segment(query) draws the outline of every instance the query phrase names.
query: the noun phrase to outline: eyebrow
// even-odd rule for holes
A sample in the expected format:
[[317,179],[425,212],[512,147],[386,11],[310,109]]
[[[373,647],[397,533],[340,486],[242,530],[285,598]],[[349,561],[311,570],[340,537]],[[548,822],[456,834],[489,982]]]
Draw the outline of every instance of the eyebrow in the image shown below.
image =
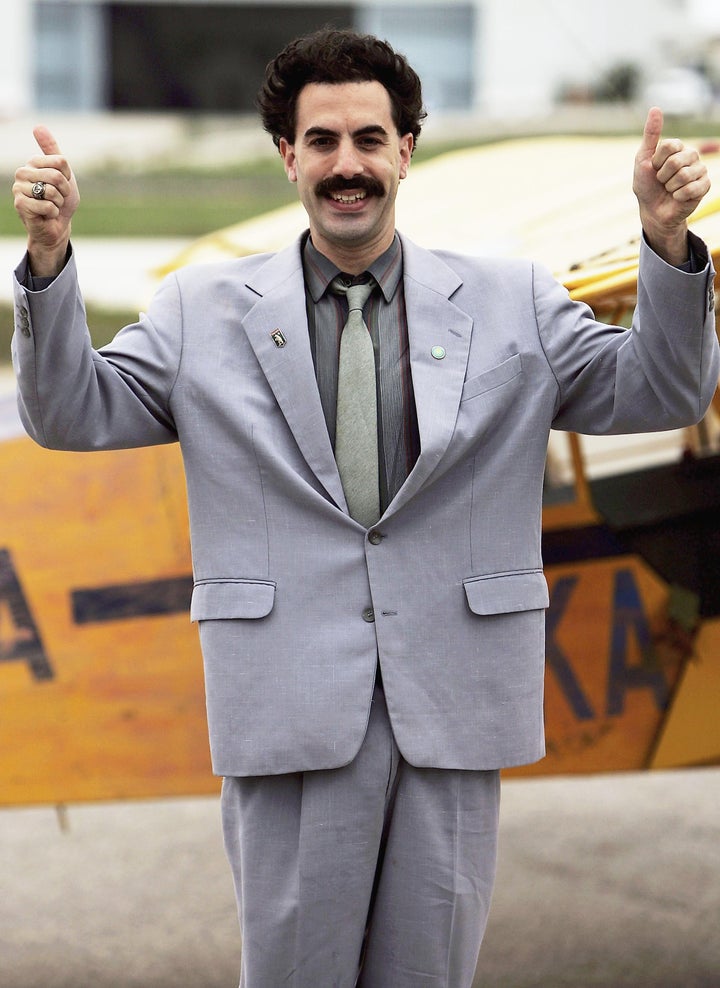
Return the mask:
[[[370,134],[374,134],[386,137],[389,135],[383,126],[377,124],[369,124],[354,131],[351,136],[354,138],[361,137]],[[331,129],[318,126],[309,127],[303,135],[304,139],[317,136],[332,137],[337,137],[339,133]]]

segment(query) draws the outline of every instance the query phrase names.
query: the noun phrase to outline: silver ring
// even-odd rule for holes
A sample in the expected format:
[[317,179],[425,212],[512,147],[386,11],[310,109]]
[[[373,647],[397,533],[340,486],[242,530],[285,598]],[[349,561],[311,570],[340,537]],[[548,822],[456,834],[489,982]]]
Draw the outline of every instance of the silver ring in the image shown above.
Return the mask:
[[38,181],[32,185],[31,191],[33,197],[37,200],[43,200],[45,196],[46,182]]

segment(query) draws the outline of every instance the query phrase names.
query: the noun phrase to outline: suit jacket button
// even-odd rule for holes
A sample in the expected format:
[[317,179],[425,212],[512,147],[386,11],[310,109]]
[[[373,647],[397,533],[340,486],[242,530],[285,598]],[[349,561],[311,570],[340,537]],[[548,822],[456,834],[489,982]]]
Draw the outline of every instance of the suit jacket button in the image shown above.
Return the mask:
[[380,531],[376,529],[371,529],[368,534],[368,541],[373,545],[377,545],[381,543],[383,539],[383,535]]
[[369,623],[374,622],[375,618],[374,611],[372,607],[368,607],[363,610],[362,614],[363,620]]

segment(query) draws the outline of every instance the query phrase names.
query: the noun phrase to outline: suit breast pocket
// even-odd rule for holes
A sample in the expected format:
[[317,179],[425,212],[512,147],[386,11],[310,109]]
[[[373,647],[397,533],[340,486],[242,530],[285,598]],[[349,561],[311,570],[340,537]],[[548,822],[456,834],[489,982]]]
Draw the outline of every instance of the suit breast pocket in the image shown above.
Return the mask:
[[461,397],[461,403],[477,397],[506,384],[522,373],[522,361],[519,353],[515,353],[501,363],[466,381],[464,385]]

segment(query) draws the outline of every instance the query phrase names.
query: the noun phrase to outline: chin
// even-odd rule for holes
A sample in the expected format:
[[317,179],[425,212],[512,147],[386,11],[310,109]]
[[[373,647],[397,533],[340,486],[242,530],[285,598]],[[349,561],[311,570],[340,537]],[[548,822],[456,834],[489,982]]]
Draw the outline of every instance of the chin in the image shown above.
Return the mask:
[[336,241],[348,244],[354,244],[363,242],[372,239],[374,232],[372,226],[362,223],[355,223],[344,221],[327,224],[324,229],[327,237]]

